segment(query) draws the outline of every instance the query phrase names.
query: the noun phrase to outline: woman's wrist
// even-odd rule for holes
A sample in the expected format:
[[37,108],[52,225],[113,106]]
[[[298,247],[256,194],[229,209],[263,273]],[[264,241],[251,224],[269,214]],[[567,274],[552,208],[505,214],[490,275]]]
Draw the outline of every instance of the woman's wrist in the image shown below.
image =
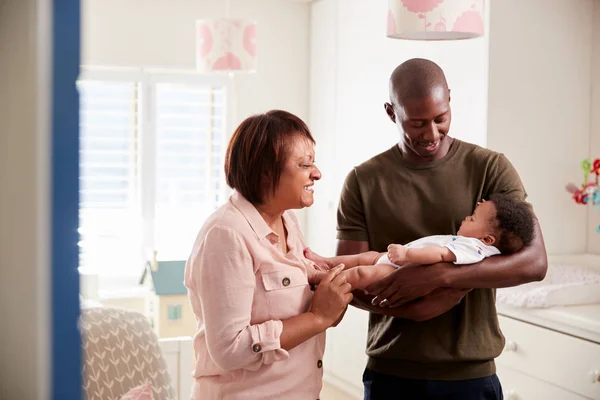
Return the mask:
[[311,319],[313,323],[314,329],[320,333],[320,332],[324,332],[327,328],[329,328],[331,324],[322,316],[312,311],[307,312],[311,317]]

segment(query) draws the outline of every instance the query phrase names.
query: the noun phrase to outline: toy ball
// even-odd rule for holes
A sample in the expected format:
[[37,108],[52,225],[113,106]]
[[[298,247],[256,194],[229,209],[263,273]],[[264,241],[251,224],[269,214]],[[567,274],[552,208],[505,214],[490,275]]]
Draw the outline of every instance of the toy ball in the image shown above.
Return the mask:
[[568,183],[565,188],[569,193],[574,194],[579,190],[578,186],[572,183]]

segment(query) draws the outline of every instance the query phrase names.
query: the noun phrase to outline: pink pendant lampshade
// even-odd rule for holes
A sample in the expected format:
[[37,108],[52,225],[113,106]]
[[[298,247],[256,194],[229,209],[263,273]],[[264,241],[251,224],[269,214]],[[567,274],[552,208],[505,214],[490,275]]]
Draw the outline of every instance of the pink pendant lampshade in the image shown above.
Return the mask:
[[387,36],[391,38],[419,40],[453,40],[473,38],[484,35],[484,0],[388,0]]
[[256,23],[237,19],[224,19],[196,20],[196,61],[197,69],[201,72],[254,72],[256,65]]

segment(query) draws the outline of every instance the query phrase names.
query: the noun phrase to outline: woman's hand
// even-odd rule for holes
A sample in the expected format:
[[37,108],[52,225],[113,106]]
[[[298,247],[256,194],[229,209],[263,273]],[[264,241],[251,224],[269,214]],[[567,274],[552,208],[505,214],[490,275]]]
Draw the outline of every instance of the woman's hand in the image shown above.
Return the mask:
[[312,285],[317,285],[326,277],[328,272],[327,271],[317,270],[317,269],[310,266],[308,268],[307,266],[308,282]]
[[344,275],[339,273],[344,269],[344,264],[329,270],[315,291],[310,311],[315,315],[324,329],[331,327],[338,321],[345,310],[347,305],[352,301],[351,285],[345,281]]
[[308,247],[304,249],[304,256],[308,259],[312,261],[322,270],[327,271],[337,266],[333,264],[331,258],[322,257],[316,253],[312,252],[312,250]]

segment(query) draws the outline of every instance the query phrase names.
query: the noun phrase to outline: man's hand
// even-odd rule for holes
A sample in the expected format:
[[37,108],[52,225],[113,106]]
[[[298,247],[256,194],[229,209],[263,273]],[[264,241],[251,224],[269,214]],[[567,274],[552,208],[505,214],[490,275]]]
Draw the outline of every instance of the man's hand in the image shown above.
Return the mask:
[[448,266],[444,263],[427,266],[409,264],[402,266],[379,281],[367,287],[366,291],[371,295],[377,296],[373,300],[372,304],[384,307],[396,307],[416,299],[427,295],[439,287],[443,286],[442,278],[444,271]]
[[396,309],[401,309],[405,315],[402,317],[416,321],[425,321],[436,317],[445,313],[453,308],[461,302],[464,297],[471,289],[438,288],[434,290],[429,294],[423,298],[414,302],[408,304]]
[[405,246],[398,244],[390,244],[387,249],[388,251],[388,257],[391,262],[398,265],[403,264],[406,260],[407,250],[408,250]]
[[323,257],[313,252],[310,248],[306,247],[303,251],[306,258],[312,261],[322,270],[326,271],[336,267],[333,263],[330,258]]
[[425,321],[434,318],[447,312],[461,302],[470,289],[457,289],[445,287],[441,287],[434,290],[426,296],[396,307],[380,307],[372,305],[370,296],[358,291],[354,291],[354,306],[367,311],[379,314],[416,321]]

